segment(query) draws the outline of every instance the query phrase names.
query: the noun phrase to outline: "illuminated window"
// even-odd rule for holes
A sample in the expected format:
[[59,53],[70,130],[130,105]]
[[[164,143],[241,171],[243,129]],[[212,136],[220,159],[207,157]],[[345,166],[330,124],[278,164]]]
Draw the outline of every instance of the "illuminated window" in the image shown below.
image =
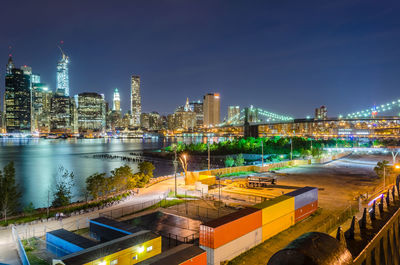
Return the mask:
[[112,261],[111,260],[110,265],[114,265],[118,264],[118,260],[116,259]]
[[149,252],[154,248],[152,246],[148,246],[150,247],[147,247],[146,251]]

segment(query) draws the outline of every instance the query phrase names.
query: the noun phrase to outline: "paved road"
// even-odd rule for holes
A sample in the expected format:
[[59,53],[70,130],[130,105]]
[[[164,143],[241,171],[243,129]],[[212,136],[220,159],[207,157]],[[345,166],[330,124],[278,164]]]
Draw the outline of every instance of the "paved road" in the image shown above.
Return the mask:
[[[174,184],[174,179],[170,179],[140,190],[139,195],[135,195],[133,199],[123,202],[117,205],[100,210],[75,216],[68,217],[62,221],[55,221],[57,220],[26,226],[19,226],[18,228],[20,237],[23,238],[27,237],[44,235],[46,231],[63,228],[69,230],[74,230],[88,226],[87,220],[98,217],[100,213],[109,211],[118,208],[147,202],[159,199],[164,194],[170,190],[173,190]],[[0,265],[4,264],[17,265],[21,265],[18,255],[15,244],[12,238],[11,229],[0,230]],[[183,177],[178,177],[178,184],[180,187],[183,183]]]

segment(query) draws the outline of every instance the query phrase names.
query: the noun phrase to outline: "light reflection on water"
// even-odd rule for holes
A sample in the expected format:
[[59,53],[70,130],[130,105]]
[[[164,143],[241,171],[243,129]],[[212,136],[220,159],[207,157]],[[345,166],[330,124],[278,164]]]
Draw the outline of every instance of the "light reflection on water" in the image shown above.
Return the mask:
[[[159,140],[119,139],[69,139],[65,140],[61,139],[0,139],[0,164],[1,170],[9,161],[14,161],[16,170],[16,178],[23,194],[21,204],[25,205],[32,201],[35,207],[43,207],[47,206],[47,195],[49,189],[54,189],[55,181],[58,169],[61,166],[69,170],[74,172],[76,184],[73,190],[73,200],[79,200],[83,199],[82,192],[85,187],[85,179],[90,175],[97,172],[109,172],[115,168],[123,165],[126,163],[117,159],[98,159],[92,158],[93,154],[99,154],[104,153],[118,155],[127,155],[131,152],[140,151],[144,149],[158,149],[169,145],[170,141],[160,138]],[[154,163],[156,167],[155,176],[165,175],[173,173],[173,167],[171,161],[162,161]],[[179,139],[187,142],[192,142],[204,141],[204,138],[191,138],[187,139]],[[136,170],[138,165],[133,162],[128,163]]]

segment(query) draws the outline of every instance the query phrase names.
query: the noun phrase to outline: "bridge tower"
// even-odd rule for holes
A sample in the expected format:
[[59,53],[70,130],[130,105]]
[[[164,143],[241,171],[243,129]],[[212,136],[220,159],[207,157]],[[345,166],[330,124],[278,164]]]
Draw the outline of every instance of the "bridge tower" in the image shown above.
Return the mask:
[[258,138],[259,135],[258,130],[258,125],[251,125],[249,122],[249,116],[250,112],[249,107],[246,107],[244,110],[244,136],[245,138],[250,137]]

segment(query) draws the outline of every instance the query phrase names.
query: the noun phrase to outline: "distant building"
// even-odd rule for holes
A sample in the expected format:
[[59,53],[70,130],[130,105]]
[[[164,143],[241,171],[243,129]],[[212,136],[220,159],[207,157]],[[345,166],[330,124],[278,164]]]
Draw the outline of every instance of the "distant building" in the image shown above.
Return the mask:
[[201,128],[203,125],[204,119],[203,106],[203,102],[200,101],[202,100],[197,100],[199,101],[193,101],[189,103],[190,107],[190,108],[196,115],[196,122],[195,127],[197,128]]
[[239,120],[240,108],[239,106],[229,106],[228,109],[228,123],[231,123]]
[[69,77],[68,68],[69,60],[68,55],[67,57],[61,49],[62,55],[62,59],[58,62],[57,67],[57,73],[56,92],[58,95],[69,96],[70,92],[69,85]]
[[61,133],[66,134],[71,133],[75,133],[77,128],[77,120],[76,105],[74,100],[67,96],[61,95],[56,93],[51,99],[51,105],[50,110],[51,108],[50,121],[50,131],[53,133]]
[[52,93],[46,84],[42,83],[33,83],[32,92],[32,131],[44,133],[50,133],[50,126],[51,104]]
[[136,127],[140,126],[141,105],[140,86],[140,77],[138,76],[133,75],[131,78],[131,104],[132,126]]
[[78,111],[78,129],[80,133],[104,132],[106,125],[106,118],[105,101],[102,95],[95,93],[80,93],[78,96],[77,113]]
[[123,127],[122,122],[122,116],[120,111],[110,111],[106,113],[108,113],[107,120],[107,129],[108,129],[114,132],[121,129]]
[[175,113],[170,116],[168,116],[168,129],[173,130],[193,130],[196,126],[196,113],[191,109],[190,104],[188,99],[187,98],[185,105],[181,106],[176,109]]
[[219,124],[220,124],[220,97],[219,93],[210,93],[204,96],[203,105],[204,121],[203,123],[205,127],[215,126]]
[[327,119],[327,110],[326,106],[321,106],[320,108],[316,108],[315,111],[315,119],[319,120],[323,120]]
[[113,111],[121,111],[120,98],[120,94],[117,88],[116,88],[113,95]]
[[[31,133],[31,101],[30,76],[25,74],[24,74],[23,70],[12,68],[11,73],[7,67],[7,73],[5,79],[5,92],[4,96],[5,112],[5,126],[8,133]],[[13,65],[11,56],[9,59],[8,67]]]
[[142,113],[141,115],[141,119],[140,123],[142,128],[153,131],[160,130],[161,128],[161,117],[159,113],[157,112],[153,112],[149,113]]
[[9,56],[8,62],[6,66],[6,74],[12,74],[12,69],[16,68],[15,67],[14,63],[13,62],[11,54]]
[[41,78],[39,74],[32,74],[31,77],[31,83],[34,84],[41,83]]
[[25,75],[27,75],[31,76],[32,74],[32,68],[30,66],[24,65],[23,67],[22,65],[20,69],[24,72]]
[[131,127],[132,115],[128,113],[127,113],[123,116],[122,121],[122,127],[125,129],[129,129]]

